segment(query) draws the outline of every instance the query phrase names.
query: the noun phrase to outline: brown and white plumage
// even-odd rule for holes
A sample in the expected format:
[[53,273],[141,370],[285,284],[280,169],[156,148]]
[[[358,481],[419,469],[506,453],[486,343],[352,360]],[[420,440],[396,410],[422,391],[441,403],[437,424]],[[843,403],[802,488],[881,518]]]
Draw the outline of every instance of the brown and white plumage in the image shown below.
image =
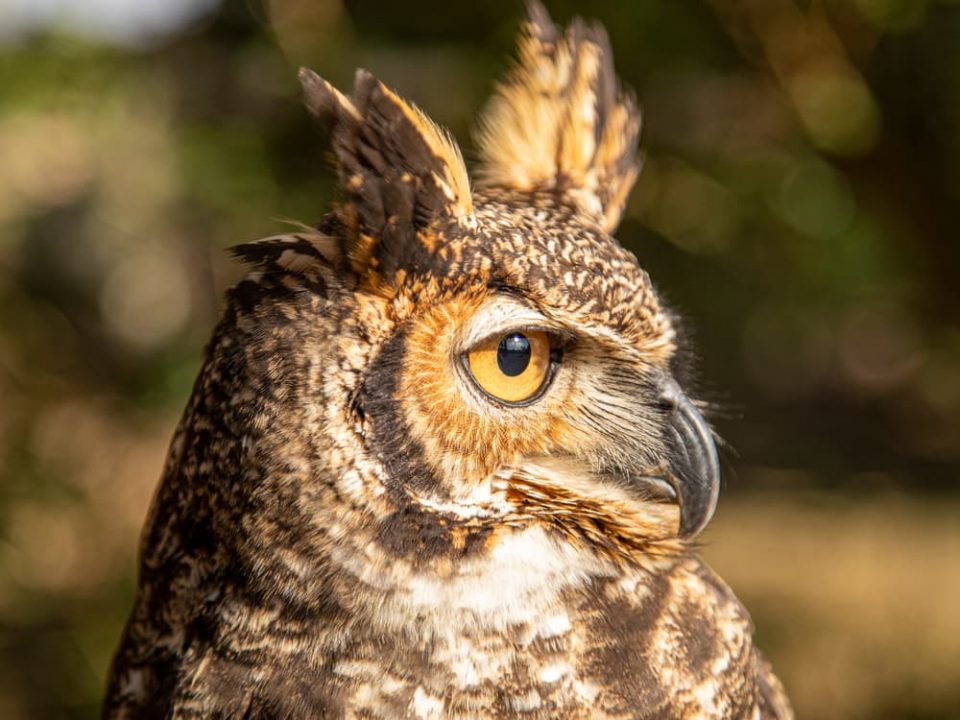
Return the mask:
[[481,119],[480,145],[481,165],[478,170],[482,185],[503,186],[526,192],[550,189],[563,193],[610,233],[616,228],[627,196],[640,169],[636,155],[640,129],[640,116],[633,94],[621,87],[614,72],[612,52],[604,27],[577,19],[562,33],[539,4],[529,4],[530,12],[519,39],[518,63],[497,90]]
[[[301,73],[309,108],[328,124],[346,200],[316,228],[240,246],[235,253],[255,268],[230,294],[171,451],[144,533],[138,597],[115,661],[103,715],[110,718],[493,718],[789,718],[791,714],[781,687],[752,643],[749,616],[730,591],[697,557],[690,541],[710,518],[716,499],[716,454],[705,422],[670,375],[676,343],[671,320],[635,258],[610,237],[633,179],[639,119],[630,96],[618,90],[603,30],[578,23],[562,34],[536,5],[521,39],[521,59],[485,118],[481,182],[472,190],[457,146],[444,131],[365,72],[347,97],[308,70]],[[498,364],[517,335],[550,343],[539,388],[521,401],[503,400],[499,389],[528,372],[531,344],[520,375],[507,365],[495,384],[485,384],[476,353],[493,339]]]

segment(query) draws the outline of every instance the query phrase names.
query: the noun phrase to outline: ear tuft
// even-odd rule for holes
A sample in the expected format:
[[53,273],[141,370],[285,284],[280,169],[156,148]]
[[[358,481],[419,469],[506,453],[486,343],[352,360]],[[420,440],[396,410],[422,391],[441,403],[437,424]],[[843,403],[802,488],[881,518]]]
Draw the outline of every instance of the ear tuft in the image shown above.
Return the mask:
[[469,223],[473,212],[471,193],[466,169],[459,149],[452,137],[412,104],[406,102],[366,71],[357,71],[353,92],[347,97],[310,69],[302,68],[299,73],[307,108],[329,126],[341,184],[348,202],[337,212],[350,233],[348,252],[355,270],[364,271],[373,263],[381,272],[391,273],[403,266],[404,258],[424,252],[423,235],[440,218]]
[[621,88],[615,73],[609,40],[602,26],[577,19],[562,33],[539,2],[529,2],[527,19],[518,42],[518,61],[487,106],[480,123],[479,142],[482,165],[477,173],[483,185],[505,187],[524,192],[551,189],[565,193],[610,233],[617,227],[628,194],[640,170],[636,153],[640,130],[640,115],[633,93]]

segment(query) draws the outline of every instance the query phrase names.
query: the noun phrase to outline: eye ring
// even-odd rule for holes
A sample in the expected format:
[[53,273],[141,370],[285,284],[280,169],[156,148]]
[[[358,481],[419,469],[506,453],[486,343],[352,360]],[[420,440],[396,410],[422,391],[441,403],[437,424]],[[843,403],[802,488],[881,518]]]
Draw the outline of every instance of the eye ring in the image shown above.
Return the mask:
[[510,407],[521,407],[530,405],[539,400],[550,385],[561,360],[563,351],[556,336],[543,330],[520,328],[495,335],[477,344],[462,355],[463,366],[474,385],[488,398],[498,404]]

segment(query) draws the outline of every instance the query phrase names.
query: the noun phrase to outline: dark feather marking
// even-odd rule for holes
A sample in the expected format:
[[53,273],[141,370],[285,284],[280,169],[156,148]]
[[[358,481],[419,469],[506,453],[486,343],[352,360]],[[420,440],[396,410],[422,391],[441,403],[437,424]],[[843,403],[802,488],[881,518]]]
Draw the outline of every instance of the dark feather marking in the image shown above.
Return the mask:
[[331,126],[333,147],[337,158],[341,181],[359,223],[359,232],[375,241],[376,270],[390,278],[397,270],[429,265],[431,252],[418,240],[418,234],[446,216],[450,202],[436,179],[445,176],[447,160],[434,154],[420,130],[409,117],[410,109],[402,107],[380,82],[366,71],[358,71],[353,92],[349,99],[358,116],[345,109],[342,100],[317,76],[309,71],[302,72],[307,104],[312,111]]
[[[412,439],[397,395],[403,363],[407,333],[401,328],[383,347],[370,364],[356,400],[357,406],[361,408],[370,428],[368,435],[370,450],[384,465],[388,479],[398,479],[416,490],[427,491],[434,490],[440,485],[426,462],[422,446]],[[397,500],[405,495],[405,489],[400,485],[390,486]]]
[[603,625],[596,631],[602,635],[617,638],[617,642],[595,648],[587,655],[587,665],[600,677],[616,676],[616,681],[608,684],[613,697],[605,697],[606,703],[611,710],[631,716],[641,707],[646,717],[666,717],[670,714],[665,712],[669,702],[669,690],[660,684],[649,663],[650,643],[653,637],[652,631],[663,611],[668,592],[668,580],[662,575],[649,578],[646,597],[639,608],[632,607],[623,599],[610,600],[600,591],[591,597],[595,607],[597,622]]

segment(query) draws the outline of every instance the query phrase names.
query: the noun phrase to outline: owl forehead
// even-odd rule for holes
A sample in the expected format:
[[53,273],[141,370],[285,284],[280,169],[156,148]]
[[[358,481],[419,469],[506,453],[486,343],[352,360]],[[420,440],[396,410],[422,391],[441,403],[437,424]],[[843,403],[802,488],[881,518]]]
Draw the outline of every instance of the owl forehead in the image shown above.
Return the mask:
[[668,314],[661,308],[649,277],[632,254],[573,208],[558,202],[555,195],[546,193],[515,200],[505,193],[475,197],[475,226],[441,230],[435,251],[448,274],[481,278],[492,286],[519,292],[557,319],[620,337],[645,353],[671,353],[674,334]]

